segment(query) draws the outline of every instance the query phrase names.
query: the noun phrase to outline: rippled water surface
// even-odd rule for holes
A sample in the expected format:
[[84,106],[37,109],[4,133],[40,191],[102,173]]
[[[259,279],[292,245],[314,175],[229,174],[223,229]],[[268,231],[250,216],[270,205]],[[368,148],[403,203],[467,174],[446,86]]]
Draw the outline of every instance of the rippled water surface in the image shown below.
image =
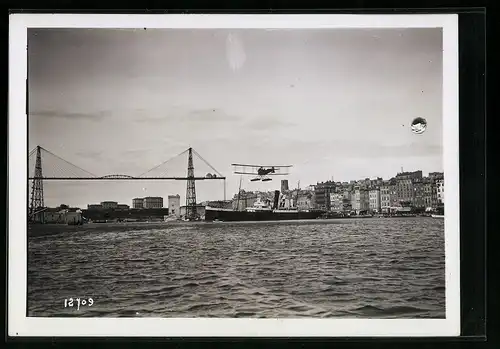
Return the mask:
[[[85,226],[74,231],[29,238],[28,269],[28,316],[108,316],[203,317],[324,317],[407,318],[422,317],[445,318],[444,223],[442,219],[422,218],[383,219],[379,218],[284,223],[218,223],[94,226]],[[91,306],[65,307],[64,300],[69,298],[94,299]]]

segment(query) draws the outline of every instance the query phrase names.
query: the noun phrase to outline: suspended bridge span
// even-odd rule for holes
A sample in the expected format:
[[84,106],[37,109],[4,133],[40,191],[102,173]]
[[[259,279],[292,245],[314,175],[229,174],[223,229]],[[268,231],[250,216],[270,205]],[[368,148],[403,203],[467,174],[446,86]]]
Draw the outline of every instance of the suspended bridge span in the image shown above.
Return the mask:
[[[28,175],[28,180],[32,181],[30,209],[30,216],[34,219],[39,213],[43,212],[44,206],[44,181],[134,181],[138,180],[147,181],[164,180],[187,181],[186,202],[186,216],[187,220],[196,219],[196,197],[195,182],[209,180],[224,180],[224,200],[226,200],[226,178],[202,157],[194,149],[190,148],[147,171],[141,174],[136,176],[124,174],[111,174],[98,176],[78,166],[71,163],[40,146],[38,146],[28,154],[28,168],[34,168],[32,175]],[[172,168],[166,166],[171,164],[173,160],[179,158],[184,155],[187,155],[187,176],[174,175]],[[202,175],[195,175],[193,162],[194,156],[207,166],[210,172]]]
[[124,180],[122,181],[137,180],[149,181],[154,180],[194,180],[198,181],[203,180],[225,180],[226,177],[190,177],[149,177],[115,176],[91,177],[45,177],[28,177],[29,180],[41,179],[43,180],[66,181],[86,181],[90,180],[97,181],[104,181],[108,180],[117,181]]

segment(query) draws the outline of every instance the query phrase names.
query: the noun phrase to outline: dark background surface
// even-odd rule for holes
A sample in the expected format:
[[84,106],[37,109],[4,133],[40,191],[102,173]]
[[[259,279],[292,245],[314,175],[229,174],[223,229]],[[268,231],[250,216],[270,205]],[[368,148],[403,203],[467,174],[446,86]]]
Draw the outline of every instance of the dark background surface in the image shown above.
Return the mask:
[[[354,342],[371,347],[399,347],[403,344],[412,347],[427,347],[432,343],[440,347],[474,347],[485,346],[485,295],[486,285],[485,252],[486,248],[485,219],[486,211],[493,213],[494,187],[488,188],[490,206],[486,207],[485,186],[486,177],[485,128],[485,16],[484,9],[477,9],[473,11],[462,8],[459,21],[460,49],[460,147],[461,247],[461,273],[462,335],[469,338],[465,342],[446,339],[380,340],[375,343],[367,340],[338,339],[326,340],[347,344]],[[498,308],[492,309],[498,305],[498,289],[494,287],[493,272],[494,268],[493,257],[490,261],[488,289],[489,298],[488,327],[488,343],[492,348],[498,341],[498,322],[493,323],[497,318]],[[432,12],[451,13],[456,11],[447,9],[443,6],[467,5],[459,2],[431,2],[420,1],[411,3],[405,2],[406,6],[425,6],[428,10],[410,10],[419,13]],[[44,1],[45,8],[74,7],[104,8],[109,7],[100,3],[65,1],[52,2]],[[36,2],[10,2],[5,3],[6,8],[36,8],[43,4]],[[363,1],[346,1],[343,8],[358,9],[369,5]],[[2,23],[6,48],[8,41],[8,20]],[[226,3],[226,7],[252,8],[257,4],[246,6],[236,3]],[[493,238],[488,240],[489,257],[494,253]],[[484,6],[487,2],[468,1],[468,6]],[[372,10],[365,9],[364,13],[385,13],[388,9]],[[381,5],[379,1],[379,7],[402,6],[399,2]],[[103,12],[96,10],[69,10],[65,12]],[[266,3],[261,8],[276,8],[280,5]],[[490,132],[490,144],[492,138],[493,122],[489,120]],[[489,164],[493,163],[497,155],[490,153]],[[326,339],[317,339],[306,342],[318,344]],[[315,6],[309,1],[310,7],[323,8],[327,6],[319,4]],[[304,342],[304,339],[285,340],[287,342]],[[48,346],[54,343],[53,339],[45,338]],[[8,69],[5,69],[5,84],[8,80]],[[183,9],[189,5],[185,3],[176,6]],[[3,94],[5,107],[7,105],[7,94]],[[318,10],[298,11],[293,12],[316,12]],[[168,11],[174,14],[187,11]],[[147,6],[145,2],[140,2],[143,8]],[[492,214],[487,218],[493,223]],[[132,342],[137,340],[125,339],[123,341]],[[228,9],[219,12],[235,12]],[[185,341],[176,340],[175,345]],[[439,5],[441,9],[430,8]],[[490,224],[489,231],[495,231]],[[5,168],[8,166],[4,156]],[[4,218],[7,226],[7,214]],[[134,11],[120,10],[129,13]],[[8,251],[5,256],[8,262]],[[263,10],[251,12],[267,12]],[[236,343],[242,339],[235,339]],[[247,343],[254,342],[247,339]],[[402,11],[390,11],[396,13]],[[5,139],[7,144],[7,133]]]
[[460,226],[461,284],[461,315],[462,336],[480,336],[485,335],[485,221],[486,214],[485,197],[485,124],[485,26],[484,17],[473,13],[463,13],[459,17],[459,96],[460,190],[460,210],[461,222]]

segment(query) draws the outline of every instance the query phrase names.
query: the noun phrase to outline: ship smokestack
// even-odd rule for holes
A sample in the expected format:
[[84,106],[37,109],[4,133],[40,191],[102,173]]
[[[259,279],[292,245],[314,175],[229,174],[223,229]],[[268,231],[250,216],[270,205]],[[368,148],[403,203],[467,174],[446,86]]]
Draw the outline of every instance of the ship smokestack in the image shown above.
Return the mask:
[[279,190],[275,190],[274,201],[273,209],[277,209],[278,207],[280,192]]

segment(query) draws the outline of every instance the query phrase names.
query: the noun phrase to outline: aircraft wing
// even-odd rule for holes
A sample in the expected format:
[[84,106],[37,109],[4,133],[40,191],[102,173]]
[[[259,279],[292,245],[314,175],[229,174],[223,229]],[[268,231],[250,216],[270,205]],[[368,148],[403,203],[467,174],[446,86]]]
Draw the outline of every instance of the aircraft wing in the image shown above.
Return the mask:
[[288,171],[291,165],[283,166],[276,166],[256,165],[236,164],[232,164],[234,167],[234,174],[251,175],[258,175],[258,170],[261,168],[266,169],[270,169],[274,167],[274,173],[269,173],[265,176],[278,175],[288,175]]
[[249,167],[257,169],[262,167],[263,168],[270,168],[274,167],[275,169],[280,168],[289,168],[293,166],[291,165],[257,165],[239,164],[231,164],[232,166],[239,167]]
[[232,164],[232,165],[234,168],[234,172],[235,174],[250,175],[258,175],[258,172],[259,166],[249,165],[236,164]]
[[[258,173],[254,172],[253,173],[247,172],[239,172],[235,171],[234,174],[249,175],[258,175]],[[264,176],[284,175],[288,175],[290,173],[269,173]]]

